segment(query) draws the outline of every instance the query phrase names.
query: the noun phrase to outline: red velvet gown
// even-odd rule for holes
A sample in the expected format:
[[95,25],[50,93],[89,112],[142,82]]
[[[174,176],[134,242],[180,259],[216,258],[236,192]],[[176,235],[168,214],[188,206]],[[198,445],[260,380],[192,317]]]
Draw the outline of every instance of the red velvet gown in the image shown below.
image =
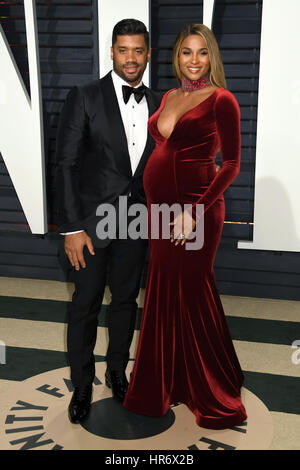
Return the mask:
[[[200,250],[186,250],[184,245],[176,245],[168,239],[151,239],[149,234],[150,254],[138,348],[128,390],[123,405],[128,410],[150,416],[162,416],[168,411],[169,406],[178,402],[186,404],[196,417],[196,423],[201,427],[215,429],[225,429],[241,423],[248,417],[241,400],[240,391],[244,378],[232,341],[216,284],[213,265],[223,226],[225,210],[223,193],[239,173],[241,145],[240,130],[240,109],[234,95],[225,88],[217,88],[208,98],[181,116],[169,138],[165,139],[158,130],[157,121],[170,90],[164,95],[159,110],[149,119],[149,130],[156,142],[156,146],[147,163],[143,179],[148,209],[148,234],[151,227],[151,204],[192,204],[192,213],[196,217],[195,204],[204,204],[204,244]],[[215,157],[220,147],[223,167],[216,173]]]

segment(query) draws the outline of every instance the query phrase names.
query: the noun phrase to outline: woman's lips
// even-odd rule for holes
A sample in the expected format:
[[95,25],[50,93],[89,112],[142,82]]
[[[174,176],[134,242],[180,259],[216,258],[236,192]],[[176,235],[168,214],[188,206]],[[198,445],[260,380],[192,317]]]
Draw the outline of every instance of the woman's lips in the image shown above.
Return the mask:
[[188,70],[192,73],[199,73],[201,69],[199,68],[192,67],[188,67]]

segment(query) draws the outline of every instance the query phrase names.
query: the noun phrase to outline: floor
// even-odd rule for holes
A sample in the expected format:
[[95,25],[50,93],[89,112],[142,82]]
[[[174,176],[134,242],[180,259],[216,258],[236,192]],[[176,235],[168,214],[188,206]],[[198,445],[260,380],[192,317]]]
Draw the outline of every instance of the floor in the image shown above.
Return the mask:
[[[249,436],[251,426],[260,420],[265,423],[272,435],[266,448],[270,450],[300,450],[300,302],[223,295],[221,298],[236,351],[245,375],[245,397],[251,406],[251,402],[261,418],[249,419]],[[25,279],[0,278],[0,363],[0,404],[8,424],[9,397],[22,390],[22,386],[34,378],[46,373],[50,374],[59,369],[65,374],[68,369],[68,362],[66,352],[66,309],[72,295],[73,287],[71,283]],[[99,318],[98,339],[95,351],[99,375],[103,372],[108,337],[106,323],[110,294],[107,288]],[[173,423],[155,423],[164,429],[156,433],[161,437],[168,435],[165,430],[174,427],[174,418],[188,427],[190,416],[180,407],[169,417]],[[135,334],[131,349],[131,360],[134,359],[138,338],[144,291],[141,290],[138,300],[139,308]],[[120,436],[106,435],[103,445],[113,448],[125,442],[120,423]],[[97,391],[100,404],[109,399],[109,392],[100,386]],[[0,448],[6,448],[5,439],[17,429],[9,429],[0,439]],[[151,448],[163,448],[154,435],[154,430],[151,439]],[[211,441],[207,438],[197,439],[197,449]],[[91,426],[86,441],[97,433]],[[134,441],[137,446],[143,446],[143,436],[138,436],[140,440]],[[192,448],[182,441],[176,448]],[[298,340],[298,345],[292,348],[292,343]],[[60,411],[63,415],[67,401]],[[74,442],[78,427],[72,436]],[[253,439],[251,446],[259,445]],[[111,402],[107,401],[106,414]],[[237,430],[239,435],[246,430]],[[99,414],[105,412],[98,407]],[[23,440],[19,439],[11,442],[17,443]],[[67,429],[68,424],[67,419],[64,423]],[[195,431],[191,423],[190,431]],[[39,429],[38,425],[29,429]]]

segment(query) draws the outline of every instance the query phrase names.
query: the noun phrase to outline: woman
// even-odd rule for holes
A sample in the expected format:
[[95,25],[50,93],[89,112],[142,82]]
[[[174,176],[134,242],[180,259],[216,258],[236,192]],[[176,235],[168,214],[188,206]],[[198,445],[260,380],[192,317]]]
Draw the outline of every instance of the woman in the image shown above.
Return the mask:
[[[204,24],[187,25],[176,39],[173,51],[173,65],[180,87],[166,92],[159,108],[149,121],[149,130],[156,142],[156,147],[149,159],[144,172],[144,185],[147,198],[149,223],[151,228],[151,204],[181,204],[183,213],[174,218],[169,238],[149,238],[150,256],[139,342],[128,391],[123,404],[125,408],[134,412],[151,416],[160,416],[165,414],[172,403],[185,403],[195,415],[197,424],[204,428],[225,429],[242,423],[247,417],[246,412],[241,400],[240,391],[244,378],[231,338],[217,288],[213,268],[213,263],[222,232],[225,210],[223,193],[239,173],[241,144],[240,131],[240,111],[236,99],[226,88],[223,67],[217,43],[213,34]],[[204,204],[204,241],[202,248],[197,250],[185,250],[187,238],[202,216],[197,210],[197,204]],[[220,147],[223,167],[216,173],[215,157]]]

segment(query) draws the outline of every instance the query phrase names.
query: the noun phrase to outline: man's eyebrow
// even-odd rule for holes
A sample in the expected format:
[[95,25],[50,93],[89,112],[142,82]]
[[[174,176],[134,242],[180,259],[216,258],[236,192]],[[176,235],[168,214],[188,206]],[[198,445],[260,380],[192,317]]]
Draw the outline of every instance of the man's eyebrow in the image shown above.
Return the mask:
[[[144,50],[146,48],[143,46],[138,46],[133,48],[134,49],[140,49]],[[121,49],[128,49],[128,47],[126,46],[119,45],[118,48]]]

